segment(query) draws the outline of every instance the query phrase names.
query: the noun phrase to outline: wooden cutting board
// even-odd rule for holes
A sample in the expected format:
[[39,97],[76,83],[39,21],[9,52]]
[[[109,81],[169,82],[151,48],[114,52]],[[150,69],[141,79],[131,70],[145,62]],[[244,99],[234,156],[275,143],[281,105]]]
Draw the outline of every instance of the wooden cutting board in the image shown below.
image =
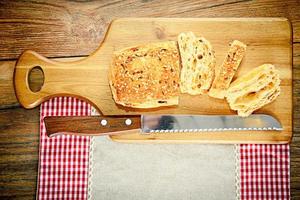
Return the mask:
[[[168,135],[164,134],[141,136],[137,133],[115,136],[111,138],[120,141],[147,141],[151,140],[166,141],[174,141],[179,140],[209,142],[233,143],[237,142],[276,143],[285,143],[291,141],[292,131],[292,55],[291,26],[288,20],[284,18],[165,18],[123,18],[112,21],[104,39],[98,49],[88,57],[82,60],[69,63],[56,62],[43,57],[32,51],[26,51],[20,56],[15,69],[15,88],[18,101],[26,108],[33,108],[49,98],[56,96],[73,96],[87,101],[93,105],[104,115],[133,115],[145,113],[192,114],[236,114],[231,111],[225,100],[219,100],[203,95],[192,96],[185,94],[181,94],[179,106],[150,109],[135,109],[123,107],[115,104],[109,87],[107,74],[113,51],[128,47],[151,42],[175,40],[180,32],[192,31],[198,36],[203,36],[210,41],[215,51],[218,66],[220,66],[226,55],[230,42],[235,39],[239,40],[247,44],[247,51],[236,76],[242,75],[255,67],[265,63],[273,63],[280,72],[281,81],[281,95],[272,103],[255,112],[273,115],[282,123],[284,131],[278,132],[266,132],[260,131],[248,133],[242,132],[187,134]],[[35,93],[29,89],[28,76],[30,70],[38,65],[44,72],[44,84],[40,91]]]

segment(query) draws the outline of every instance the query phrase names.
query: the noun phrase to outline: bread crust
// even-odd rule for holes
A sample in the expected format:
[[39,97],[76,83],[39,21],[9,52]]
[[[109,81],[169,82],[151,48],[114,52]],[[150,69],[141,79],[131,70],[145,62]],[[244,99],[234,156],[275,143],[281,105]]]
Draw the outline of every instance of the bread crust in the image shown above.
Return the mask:
[[177,105],[179,97],[179,75],[180,71],[179,62],[179,54],[176,42],[172,41],[165,41],[167,42],[152,43],[124,49],[114,53],[109,73],[109,82],[114,100],[118,104],[129,107],[140,108],[151,108],[163,106]]
[[279,96],[280,92],[280,80],[279,73],[272,64],[265,64],[255,68],[246,74],[233,81],[226,93],[226,98],[229,104],[231,109],[237,111],[239,116],[245,117],[248,116],[256,110],[273,101]]
[[206,93],[209,89],[213,80],[214,76],[216,59],[210,42],[203,37],[196,37],[191,31],[186,33],[182,33],[178,35],[178,43],[182,64],[182,68],[180,78],[180,88],[182,93],[187,93],[192,95],[196,95]]
[[218,73],[216,73],[216,76],[212,84],[212,86],[208,94],[212,97],[222,99],[224,99],[226,92],[244,56],[246,51],[246,45],[238,40],[234,40],[231,44],[228,52],[226,57],[221,66]]

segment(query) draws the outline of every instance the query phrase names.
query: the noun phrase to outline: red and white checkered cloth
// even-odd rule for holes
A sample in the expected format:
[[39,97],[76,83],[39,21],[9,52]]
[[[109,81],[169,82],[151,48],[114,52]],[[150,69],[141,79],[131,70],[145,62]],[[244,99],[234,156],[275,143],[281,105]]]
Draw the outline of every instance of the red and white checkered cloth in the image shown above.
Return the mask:
[[290,199],[290,183],[289,174],[290,170],[289,165],[289,144],[281,145],[266,145],[244,144],[240,146],[240,189],[241,199],[253,199],[258,200],[273,199],[271,200],[280,199]]
[[65,135],[51,138],[47,137],[43,119],[46,116],[79,116],[90,115],[91,111],[91,106],[85,102],[69,97],[61,97],[57,98],[54,98],[46,102],[41,105],[40,120],[40,141],[38,189],[38,199],[42,200],[51,199],[77,200],[82,199],[82,200],[87,199],[88,183],[89,146],[90,142],[89,137],[85,137]]
[[[91,106],[83,101],[68,97],[54,98],[46,102],[41,105],[40,142],[40,155],[38,185],[38,199],[42,200],[53,199],[59,199],[86,200],[88,191],[89,149],[90,140],[88,137],[70,136],[61,136],[50,138],[46,136],[43,118],[46,116],[82,116],[91,114]],[[240,145],[240,198],[243,200],[253,199],[257,200],[262,199],[290,199],[289,170],[289,145]]]

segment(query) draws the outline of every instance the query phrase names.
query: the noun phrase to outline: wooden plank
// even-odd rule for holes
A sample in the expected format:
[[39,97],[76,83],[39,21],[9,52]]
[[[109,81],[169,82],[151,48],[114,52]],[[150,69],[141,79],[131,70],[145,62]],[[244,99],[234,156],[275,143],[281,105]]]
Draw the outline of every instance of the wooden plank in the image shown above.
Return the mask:
[[27,110],[20,108],[14,108],[16,109],[0,110],[0,189],[0,199],[34,199],[37,185],[38,161],[39,133],[39,109]]
[[291,193],[292,199],[300,199],[300,167],[299,169],[300,163],[300,43],[294,43],[293,46],[293,95],[294,93],[293,100],[293,106],[294,104],[293,111],[293,119],[294,125],[293,127],[294,133],[291,145],[290,147],[291,149],[290,153],[291,169],[290,174],[291,172]]
[[0,61],[0,92],[1,90],[0,97],[0,109],[11,108],[17,106],[19,106],[19,104],[16,98],[14,90],[13,81],[13,73],[15,62],[16,61]]
[[[294,43],[293,46],[293,80],[299,81],[300,79],[300,43]],[[293,88],[297,88],[299,87],[295,87]],[[295,94],[297,94],[296,92]]]
[[294,41],[300,41],[300,5],[298,0],[276,1],[223,0],[212,1],[184,1],[180,0],[160,1],[142,1],[138,0],[126,1],[113,0],[108,2],[104,1],[89,1],[85,2],[79,1],[48,1],[44,0],[38,1],[13,1],[5,0],[0,2],[0,38],[6,38],[0,40],[0,59],[15,59],[25,50],[29,48],[42,54],[48,57],[71,56],[88,55],[96,49],[103,37],[108,24],[113,19],[121,17],[246,17],[287,17],[293,24]]

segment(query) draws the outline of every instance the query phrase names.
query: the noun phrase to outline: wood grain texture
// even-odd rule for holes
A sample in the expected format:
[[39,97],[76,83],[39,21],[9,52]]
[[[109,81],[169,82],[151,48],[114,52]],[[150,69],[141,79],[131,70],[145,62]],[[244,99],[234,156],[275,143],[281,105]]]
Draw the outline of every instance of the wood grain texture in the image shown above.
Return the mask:
[[31,110],[26,110],[19,108],[14,109],[0,110],[0,199],[35,199],[35,195],[37,183],[38,161],[39,135],[39,110],[38,108]]
[[[47,135],[50,137],[55,136],[61,134],[73,134],[81,136],[98,136],[111,135],[124,134],[128,134],[129,131],[133,131],[137,132],[141,127],[141,120],[140,116],[125,116],[105,117],[101,116],[71,117],[59,117],[45,117],[44,119],[46,130]],[[130,120],[130,124],[126,124],[126,120]]]
[[[0,61],[0,98],[0,109],[6,109],[0,112],[0,135],[1,139],[5,138],[6,144],[0,143],[0,160],[6,164],[1,164],[0,177],[0,199],[35,199],[38,155],[39,109],[29,110],[20,109],[13,91],[12,76],[15,60],[25,49],[32,49],[48,57],[63,57],[57,60],[68,60],[74,58],[64,58],[71,56],[87,56],[96,49],[103,37],[106,27],[110,20],[119,17],[252,17],[286,17],[292,22],[294,43],[293,44],[294,63],[293,76],[293,92],[294,134],[291,146],[291,191],[292,199],[300,199],[300,66],[300,11],[300,4],[298,0],[287,1],[271,0],[252,1],[232,0],[202,1],[186,1],[176,0],[164,1],[131,0],[121,1],[117,0],[107,1],[50,1],[16,1],[2,0],[0,4]],[[35,148],[35,153],[29,151],[30,147]],[[27,159],[24,165],[23,157]],[[28,142],[33,140],[37,142]]]
[[48,57],[88,55],[95,51],[103,37],[103,34],[109,22],[113,19],[123,17],[286,17],[293,23],[294,31],[294,41],[300,41],[300,25],[299,16],[300,4],[298,0],[288,0],[284,1],[276,0],[261,1],[241,0],[218,0],[213,2],[208,0],[195,1],[170,0],[166,1],[156,0],[138,0],[122,1],[118,0],[106,1],[69,1],[55,0],[50,2],[45,0],[31,1],[16,1],[4,0],[0,2],[0,38],[5,38],[5,40],[0,40],[0,57],[4,59],[15,59],[25,50],[29,47],[33,50],[38,52]]
[[291,157],[291,193],[292,199],[300,199],[300,144],[300,43],[294,43],[293,48],[293,103],[293,112],[294,116],[293,119],[294,127],[293,125],[294,133],[293,138],[291,144],[290,159]]

